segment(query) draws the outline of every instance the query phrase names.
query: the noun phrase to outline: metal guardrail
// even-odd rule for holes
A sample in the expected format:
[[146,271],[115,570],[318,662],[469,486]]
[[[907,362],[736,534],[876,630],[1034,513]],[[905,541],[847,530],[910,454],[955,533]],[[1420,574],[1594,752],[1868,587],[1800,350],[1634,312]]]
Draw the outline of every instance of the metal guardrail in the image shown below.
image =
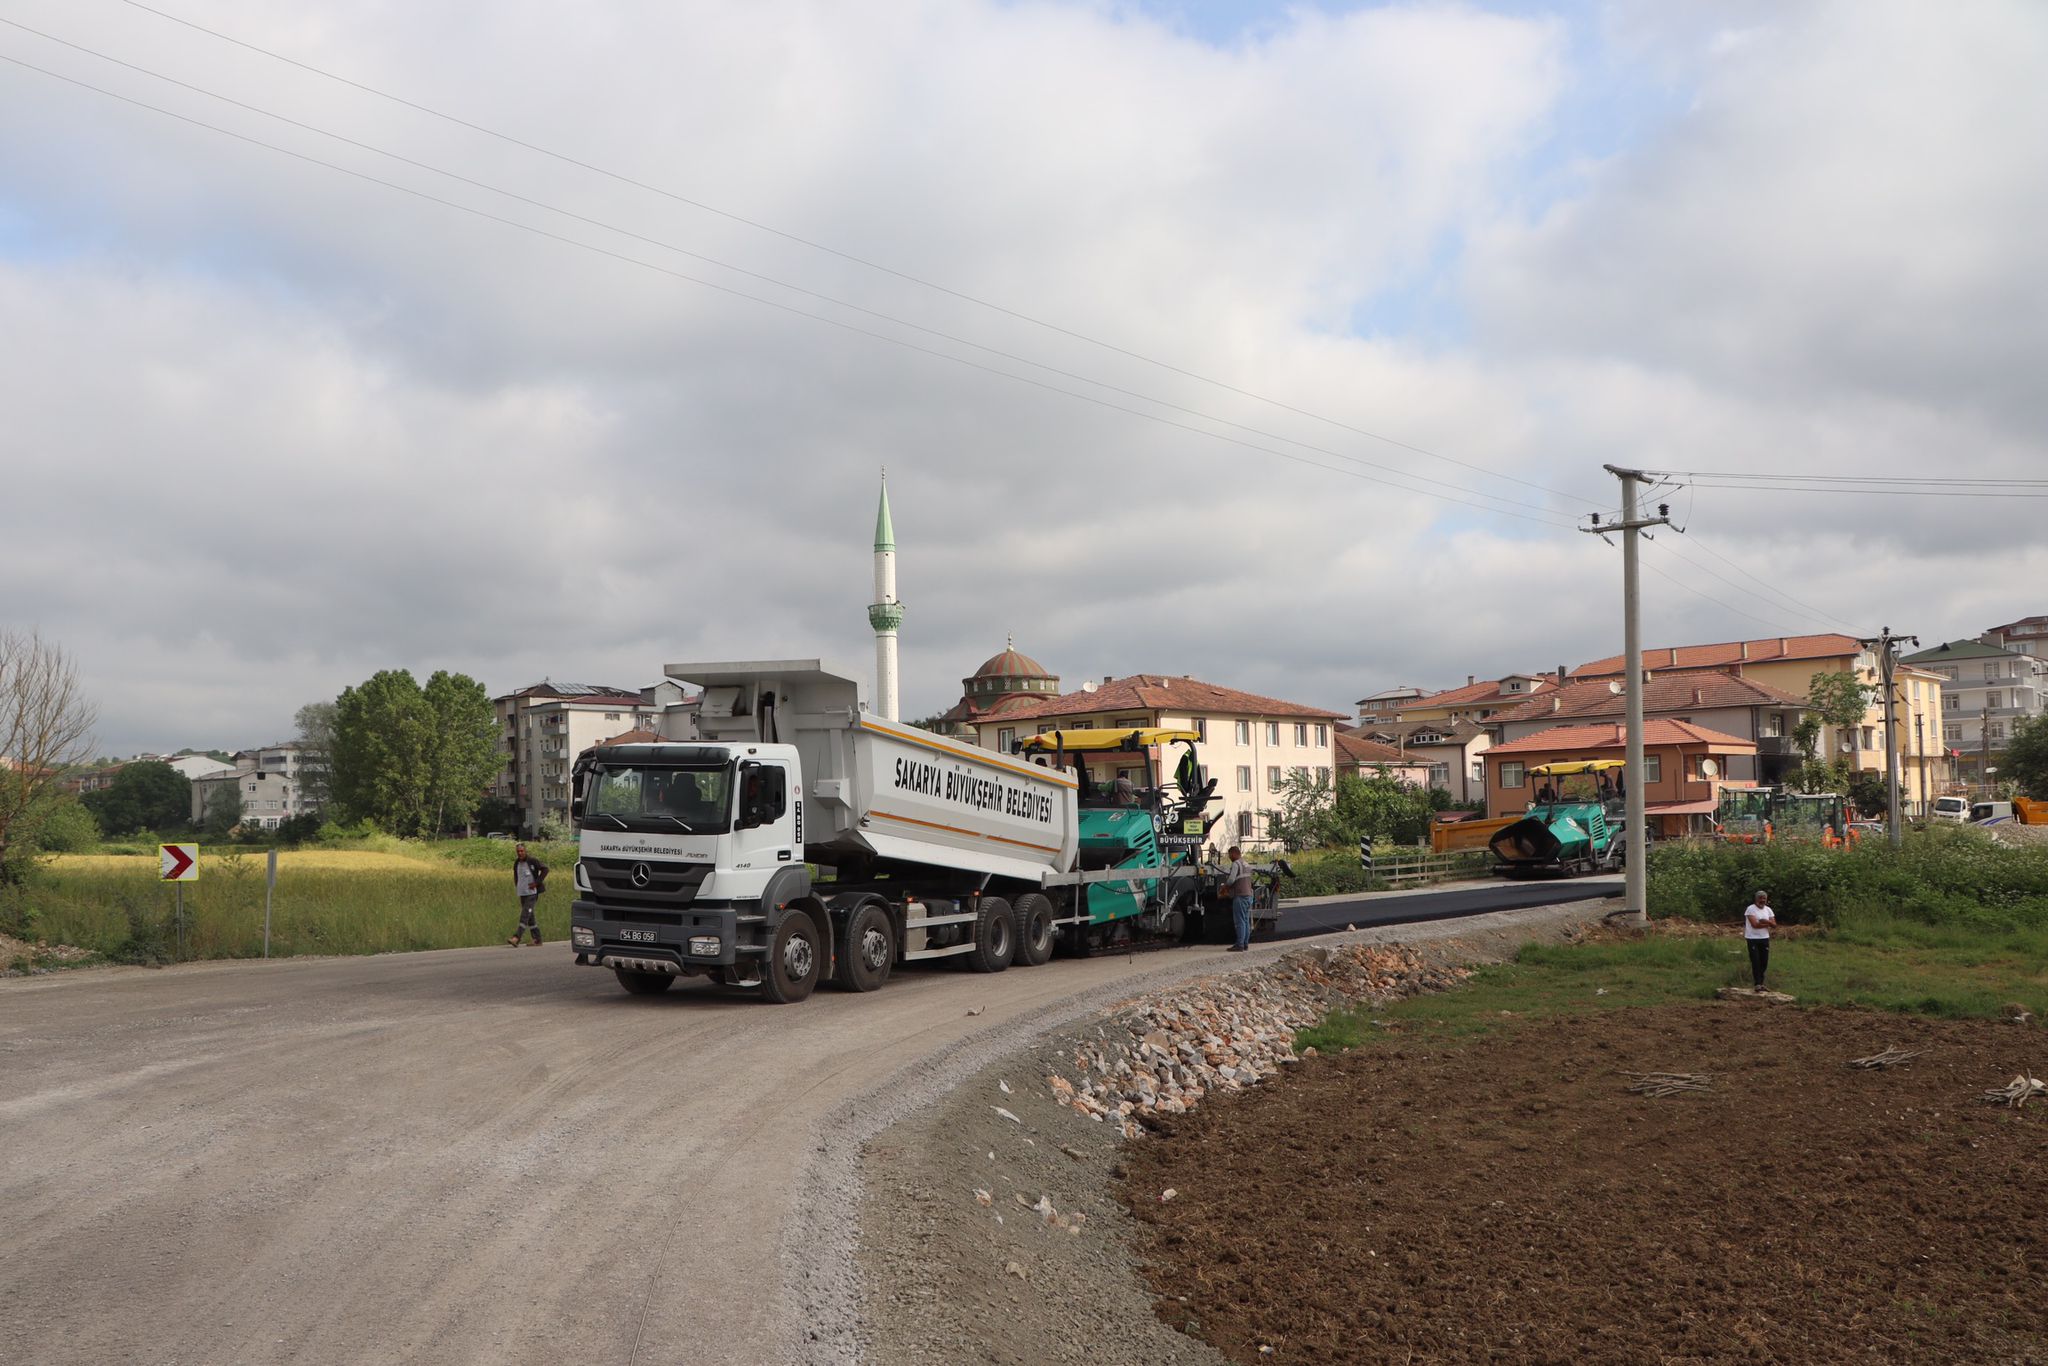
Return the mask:
[[1456,877],[1482,875],[1492,867],[1492,854],[1486,849],[1453,851],[1441,853],[1417,848],[1392,848],[1375,852],[1373,871],[1376,877],[1394,885],[1446,880]]

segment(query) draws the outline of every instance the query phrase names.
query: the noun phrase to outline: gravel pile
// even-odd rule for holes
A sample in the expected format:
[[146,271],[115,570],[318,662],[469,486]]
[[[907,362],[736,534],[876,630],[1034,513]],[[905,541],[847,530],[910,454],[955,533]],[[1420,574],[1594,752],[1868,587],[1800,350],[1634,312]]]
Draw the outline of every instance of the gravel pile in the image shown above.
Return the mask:
[[2048,826],[2034,825],[2023,825],[2012,822],[2006,822],[1987,827],[1994,841],[2012,847],[2023,847],[2048,845]]
[[1071,1076],[1058,1069],[1045,1078],[1055,1101],[1099,1122],[1114,1124],[1126,1139],[1140,1138],[1153,1118],[1183,1114],[1213,1092],[1240,1092],[1296,1062],[1294,1035],[1340,1006],[1446,989],[1470,974],[1466,968],[1432,963],[1406,946],[1354,944],[1302,950],[1252,972],[1198,979],[1167,990],[1111,1017],[1098,1036],[1071,1051]]

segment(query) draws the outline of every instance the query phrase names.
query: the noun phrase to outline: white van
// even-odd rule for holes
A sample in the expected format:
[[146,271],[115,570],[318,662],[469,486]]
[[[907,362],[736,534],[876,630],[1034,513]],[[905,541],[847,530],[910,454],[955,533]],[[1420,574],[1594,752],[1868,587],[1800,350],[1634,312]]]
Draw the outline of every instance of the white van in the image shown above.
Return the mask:
[[1931,813],[1933,819],[1961,823],[1969,820],[1971,805],[1967,798],[1959,796],[1943,796],[1935,799]]
[[1970,809],[1969,820],[1974,823],[1985,823],[1995,821],[2011,821],[2015,818],[2013,804],[2009,801],[1984,801],[1973,804]]

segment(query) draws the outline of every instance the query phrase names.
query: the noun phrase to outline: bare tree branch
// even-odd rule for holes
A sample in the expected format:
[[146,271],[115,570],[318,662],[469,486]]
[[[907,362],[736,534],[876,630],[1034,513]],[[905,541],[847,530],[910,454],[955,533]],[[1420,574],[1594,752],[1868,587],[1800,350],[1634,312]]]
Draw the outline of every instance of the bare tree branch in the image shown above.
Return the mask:
[[90,758],[97,708],[79,688],[76,668],[62,648],[32,632],[0,631],[0,857],[4,854],[24,816],[55,788],[67,771]]

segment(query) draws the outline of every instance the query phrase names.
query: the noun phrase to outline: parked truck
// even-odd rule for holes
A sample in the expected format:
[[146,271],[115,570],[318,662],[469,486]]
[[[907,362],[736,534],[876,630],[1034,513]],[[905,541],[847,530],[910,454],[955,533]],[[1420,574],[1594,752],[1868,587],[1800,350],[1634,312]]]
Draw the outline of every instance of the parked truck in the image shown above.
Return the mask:
[[[1068,732],[1026,755],[1003,755],[871,715],[860,707],[857,684],[810,659],[668,665],[667,676],[701,688],[693,738],[594,747],[575,764],[574,811],[581,833],[570,934],[577,964],[611,969],[628,993],[657,994],[685,975],[758,989],[773,1002],[799,1002],[824,980],[853,991],[876,990],[900,963],[956,956],[983,973],[1045,963],[1060,944],[1077,950],[1183,937],[1205,908],[1198,863],[1215,782],[1201,782],[1192,755],[1193,732],[1109,732],[1148,776],[1127,792],[1091,780],[1084,754],[1107,741],[1101,733]],[[1154,754],[1179,742],[1188,747],[1171,780],[1152,772]]]

